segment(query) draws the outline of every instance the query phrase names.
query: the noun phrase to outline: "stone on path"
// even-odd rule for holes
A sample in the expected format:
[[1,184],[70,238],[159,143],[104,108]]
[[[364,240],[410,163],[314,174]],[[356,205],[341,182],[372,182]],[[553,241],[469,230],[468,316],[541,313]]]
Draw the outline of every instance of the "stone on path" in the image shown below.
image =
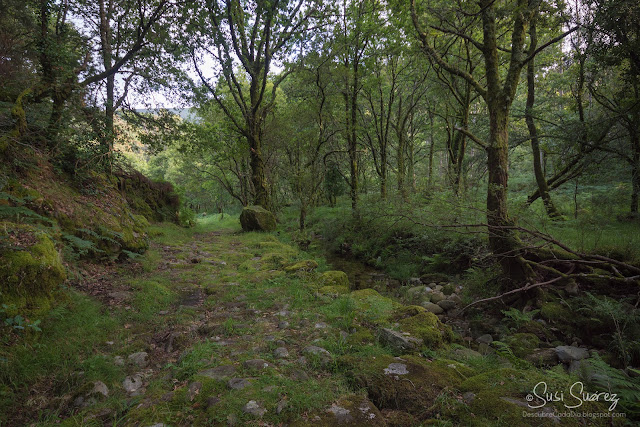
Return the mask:
[[261,417],[266,413],[266,409],[265,409],[259,404],[255,401],[254,400],[250,400],[247,404],[245,404],[243,408],[242,407],[243,412],[259,417]]
[[208,369],[198,372],[198,375],[204,376],[219,381],[227,379],[232,376],[236,373],[236,368],[232,365],[222,365],[217,367]]
[[273,353],[275,358],[281,359],[283,358],[287,358],[289,355],[289,353],[287,349],[283,347],[279,347],[275,349]]
[[251,383],[247,380],[243,378],[233,378],[228,381],[227,385],[230,389],[235,390],[240,390],[246,387],[250,386]]
[[137,392],[142,388],[143,384],[142,376],[140,374],[136,374],[131,376],[127,376],[124,380],[122,384],[125,391],[131,395]]
[[148,362],[148,354],[145,352],[138,352],[132,354],[128,356],[128,362],[140,368],[143,368],[147,366]]
[[302,353],[306,355],[312,355],[319,358],[322,363],[327,363],[332,360],[332,356],[330,352],[323,348],[316,346],[312,345],[304,348]]
[[270,363],[263,359],[250,359],[252,360],[248,360],[243,363],[243,367],[246,369],[251,369],[260,370],[268,368],[272,366]]

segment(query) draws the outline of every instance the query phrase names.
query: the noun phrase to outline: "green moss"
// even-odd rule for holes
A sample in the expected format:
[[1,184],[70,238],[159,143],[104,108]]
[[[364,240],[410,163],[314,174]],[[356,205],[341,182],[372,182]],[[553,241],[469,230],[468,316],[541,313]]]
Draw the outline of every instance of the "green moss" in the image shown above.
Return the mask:
[[420,338],[424,341],[424,345],[430,348],[436,348],[441,346],[446,343],[450,343],[453,337],[452,329],[445,325],[439,320],[435,314],[428,312],[423,312],[413,316],[399,320],[401,330],[409,333],[415,337]]
[[540,339],[535,335],[531,333],[518,333],[506,339],[506,343],[508,344],[515,356],[522,358],[532,353],[534,349],[538,348],[540,343]]
[[343,286],[349,288],[349,281],[348,277],[346,273],[342,271],[328,271],[323,273],[320,277],[320,282],[326,286]]
[[355,302],[355,308],[363,319],[374,324],[378,324],[386,322],[399,304],[388,298],[383,296],[373,289],[368,288],[351,292],[348,296]]
[[318,263],[314,260],[302,260],[304,261],[299,261],[285,267],[283,268],[287,273],[291,273],[299,271],[310,271],[318,267]]
[[386,355],[381,355],[374,358],[364,358],[352,356],[345,356],[340,361],[348,368],[348,375],[354,386],[366,388],[371,399],[380,408],[392,408],[407,412],[420,419],[425,419],[429,414],[429,409],[443,390],[447,388],[457,388],[466,376],[474,374],[470,369],[459,363],[447,360],[439,360],[429,361],[417,356],[410,356],[394,357]]
[[424,307],[415,305],[406,305],[408,306],[403,306],[396,309],[393,315],[393,319],[397,321],[405,318],[414,316],[421,313],[426,313],[428,312]]
[[24,307],[43,310],[41,306],[58,286],[66,280],[66,273],[59,254],[54,245],[49,235],[30,226],[5,222],[1,222],[0,227],[0,238],[5,239],[15,238],[20,242],[22,247],[14,246],[1,246],[0,251],[0,291],[3,295],[3,299],[9,300],[18,307]]
[[546,320],[554,322],[561,322],[568,323],[573,315],[569,309],[558,302],[548,302],[544,303],[540,309],[540,315]]
[[371,330],[365,327],[358,327],[354,333],[350,334],[347,338],[347,342],[352,345],[359,346],[366,345],[370,343],[374,343],[376,341],[375,337],[371,331]]
[[332,285],[334,286],[325,286],[321,287],[318,291],[319,294],[326,295],[338,295],[347,294],[349,291],[348,287],[344,286],[336,285]]

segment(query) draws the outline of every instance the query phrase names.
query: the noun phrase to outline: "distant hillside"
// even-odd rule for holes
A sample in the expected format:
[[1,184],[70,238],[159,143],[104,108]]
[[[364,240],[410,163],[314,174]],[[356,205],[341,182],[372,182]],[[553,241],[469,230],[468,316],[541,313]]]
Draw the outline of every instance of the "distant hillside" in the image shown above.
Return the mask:
[[[170,108],[166,110],[180,116],[184,120],[194,122],[198,121],[196,114],[195,108],[188,107],[190,108]],[[150,113],[152,114],[161,110],[159,109],[137,109],[135,110],[137,113],[146,114]]]

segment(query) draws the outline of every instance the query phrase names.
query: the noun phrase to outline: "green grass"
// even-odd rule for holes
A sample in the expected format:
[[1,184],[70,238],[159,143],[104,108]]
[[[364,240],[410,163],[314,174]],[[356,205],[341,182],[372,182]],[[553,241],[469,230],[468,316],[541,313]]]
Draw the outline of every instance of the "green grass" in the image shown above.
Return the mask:
[[[41,324],[43,330],[36,339],[25,340],[1,350],[3,361],[0,366],[0,382],[2,386],[0,394],[0,412],[5,413],[19,401],[24,402],[32,386],[37,383],[41,388],[47,383],[61,394],[73,390],[80,380],[101,380],[111,388],[123,378],[123,372],[101,356],[94,354],[95,349],[108,350],[106,341],[117,341],[121,333],[117,320],[103,313],[97,303],[91,299],[76,292],[69,292],[70,302],[53,309]],[[84,371],[84,378],[72,375],[72,373]]]

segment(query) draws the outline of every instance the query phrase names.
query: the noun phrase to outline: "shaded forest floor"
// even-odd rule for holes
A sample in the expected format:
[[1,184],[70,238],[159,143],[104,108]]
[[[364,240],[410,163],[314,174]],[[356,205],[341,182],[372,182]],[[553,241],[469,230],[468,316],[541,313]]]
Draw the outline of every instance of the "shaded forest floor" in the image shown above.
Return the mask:
[[[624,418],[585,419],[552,414],[567,412],[562,402],[548,402],[540,409],[529,409],[528,397],[538,382],[545,381],[550,390],[566,391],[578,378],[576,372],[569,374],[561,363],[530,363],[509,351],[497,351],[481,342],[465,340],[421,307],[409,306],[371,289],[350,290],[327,284],[321,271],[329,269],[323,259],[309,260],[309,255],[280,241],[274,234],[241,233],[235,217],[224,221],[209,216],[189,231],[168,223],[149,227],[153,242],[148,252],[129,263],[104,266],[89,263],[71,280],[66,303],[54,309],[44,321],[42,335],[16,343],[7,355],[10,379],[0,390],[1,425],[128,425],[151,426],[216,425],[483,425],[609,424],[623,422]],[[579,410],[610,415],[610,402],[582,402]]]

